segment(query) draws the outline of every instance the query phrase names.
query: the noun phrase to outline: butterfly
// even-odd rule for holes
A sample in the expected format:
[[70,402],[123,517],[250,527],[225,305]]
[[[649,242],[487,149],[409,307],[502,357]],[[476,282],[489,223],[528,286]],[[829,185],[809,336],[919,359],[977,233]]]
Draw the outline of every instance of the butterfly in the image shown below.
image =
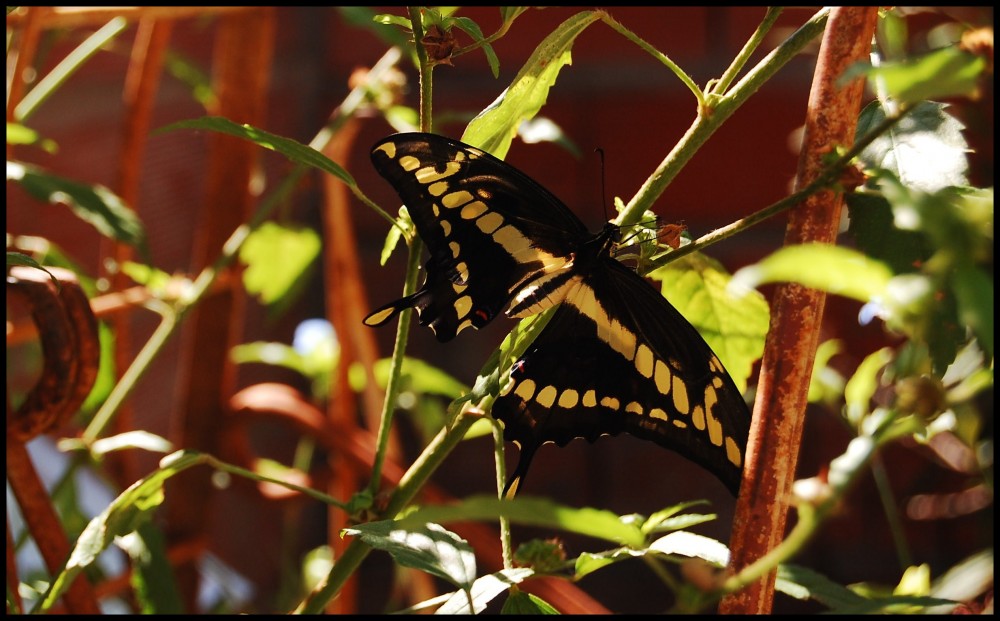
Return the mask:
[[405,308],[415,308],[421,324],[429,327],[440,342],[449,341],[465,328],[481,328],[502,312],[510,318],[524,318],[558,305],[549,322],[501,382],[501,390],[493,404],[492,415],[504,424],[504,438],[520,447],[519,459],[503,493],[511,498],[519,491],[537,448],[550,441],[562,447],[578,436],[592,442],[601,436],[625,432],[675,451],[712,472],[734,495],[738,494],[750,421],[749,409],[732,379],[700,334],[652,285],[612,256],[622,234],[613,222],[594,234],[554,195],[519,170],[480,149],[443,136],[427,133],[400,133],[381,140],[370,150],[374,167],[396,189],[429,253],[424,284],[417,292],[376,309],[363,320],[367,326],[383,325]]

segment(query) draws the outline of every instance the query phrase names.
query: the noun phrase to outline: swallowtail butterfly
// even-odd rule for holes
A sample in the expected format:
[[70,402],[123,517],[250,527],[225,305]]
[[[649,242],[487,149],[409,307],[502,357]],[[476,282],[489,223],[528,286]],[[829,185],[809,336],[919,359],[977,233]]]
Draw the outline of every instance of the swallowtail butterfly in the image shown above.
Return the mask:
[[715,474],[735,496],[739,489],[750,418],[746,403],[720,361],[693,326],[650,284],[611,256],[620,235],[618,226],[610,223],[594,235],[558,198],[520,171],[482,150],[442,136],[425,133],[400,133],[377,142],[370,153],[374,166],[399,194],[430,253],[424,285],[416,293],[376,309],[363,322],[371,327],[383,324],[407,307],[415,307],[421,324],[428,326],[443,343],[467,327],[482,328],[505,308],[507,317],[523,318],[559,304],[551,320],[501,383],[502,387],[491,414],[504,423],[504,438],[520,446],[519,461],[504,493],[509,497],[517,493],[537,448],[550,440],[561,447],[578,436],[594,442],[600,435],[627,432],[680,453]]

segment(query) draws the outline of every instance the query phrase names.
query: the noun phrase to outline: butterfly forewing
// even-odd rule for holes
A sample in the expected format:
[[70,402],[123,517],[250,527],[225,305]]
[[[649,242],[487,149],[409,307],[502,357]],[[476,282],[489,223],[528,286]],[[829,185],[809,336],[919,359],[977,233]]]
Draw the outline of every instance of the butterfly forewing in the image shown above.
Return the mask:
[[403,307],[415,306],[422,324],[430,326],[439,340],[448,341],[466,327],[480,328],[496,316],[519,290],[536,279],[568,265],[575,241],[587,233],[585,227],[558,199],[528,177],[479,149],[434,134],[411,133],[392,136],[374,145],[371,156],[376,169],[397,190],[430,254],[425,283],[415,295],[377,309],[365,321],[370,325],[382,324]]

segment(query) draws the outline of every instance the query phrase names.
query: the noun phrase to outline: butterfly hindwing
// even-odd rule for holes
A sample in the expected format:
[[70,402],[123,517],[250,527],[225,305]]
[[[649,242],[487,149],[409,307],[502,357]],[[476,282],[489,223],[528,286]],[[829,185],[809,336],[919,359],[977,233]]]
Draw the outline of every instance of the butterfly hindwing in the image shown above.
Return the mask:
[[493,416],[505,423],[505,438],[520,444],[520,460],[508,486],[508,492],[515,493],[538,446],[550,441],[562,446],[578,436],[592,442],[602,435],[616,435],[624,431],[680,453],[715,474],[734,494],[738,493],[750,417],[743,398],[716,356],[693,327],[654,288],[614,259],[604,257],[572,290],[528,351],[513,367],[510,379],[493,405]]
[[412,306],[418,310],[421,323],[430,327],[440,341],[448,341],[466,327],[480,328],[501,312],[513,295],[532,281],[568,264],[575,240],[588,232],[579,219],[548,191],[515,169],[479,149],[434,134],[412,133],[387,137],[372,148],[371,158],[377,170],[397,190],[430,254],[424,286],[411,296],[376,309],[364,322],[369,325],[381,325],[401,309]]

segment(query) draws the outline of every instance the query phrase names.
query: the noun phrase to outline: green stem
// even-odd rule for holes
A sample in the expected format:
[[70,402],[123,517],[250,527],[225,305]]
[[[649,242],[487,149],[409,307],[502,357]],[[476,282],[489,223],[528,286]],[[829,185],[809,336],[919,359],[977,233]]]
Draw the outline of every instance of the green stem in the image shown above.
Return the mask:
[[[408,308],[400,313],[395,342],[376,442],[376,450],[373,460],[372,474],[368,489],[372,498],[377,493],[381,480],[381,474],[388,447],[397,399],[402,385],[402,370],[412,318],[412,309]],[[410,6],[409,10],[414,37],[420,77],[420,123],[422,131],[431,131],[431,108],[430,99],[432,91],[431,67],[424,49],[420,42],[423,36],[419,8]],[[403,291],[403,297],[412,294],[416,289],[423,243],[417,235],[409,239],[407,271]]]
[[709,115],[702,110],[686,133],[629,202],[618,219],[619,224],[634,224],[642,219],[644,213],[649,210],[680,171],[715,131],[762,85],[822,32],[829,14],[829,9],[822,9],[777,48],[770,53],[733,88],[730,93],[720,98]]
[[14,109],[13,118],[18,121],[25,121],[64,83],[89,59],[125,29],[128,25],[128,21],[123,17],[114,18],[90,36],[72,51],[61,61],[24,96]]
[[703,92],[689,75],[667,56],[645,41],[626,28],[606,13],[601,12],[601,19],[613,29],[640,47],[669,68],[692,92],[698,101],[698,109],[703,108],[705,101],[705,97]]
[[718,80],[707,90],[710,98],[724,95],[732,82],[743,68],[750,57],[763,41],[765,37],[782,12],[782,8],[768,7],[764,18],[759,26],[729,67]]
[[799,204],[809,196],[814,193],[835,184],[843,170],[867,147],[904,118],[911,109],[904,109],[898,115],[888,116],[877,126],[867,133],[804,188],[742,219],[708,233],[691,243],[653,259],[649,264],[649,271],[709,246],[757,224]]
[[[441,464],[454,447],[461,441],[477,418],[472,416],[460,416],[452,428],[443,428],[403,476],[399,485],[392,493],[383,512],[379,515],[380,519],[392,519],[409,504],[426,483],[430,476]],[[324,581],[302,602],[296,612],[304,614],[321,614],[329,602],[338,595],[346,582],[354,573],[372,549],[360,539],[354,539],[338,559]]]

